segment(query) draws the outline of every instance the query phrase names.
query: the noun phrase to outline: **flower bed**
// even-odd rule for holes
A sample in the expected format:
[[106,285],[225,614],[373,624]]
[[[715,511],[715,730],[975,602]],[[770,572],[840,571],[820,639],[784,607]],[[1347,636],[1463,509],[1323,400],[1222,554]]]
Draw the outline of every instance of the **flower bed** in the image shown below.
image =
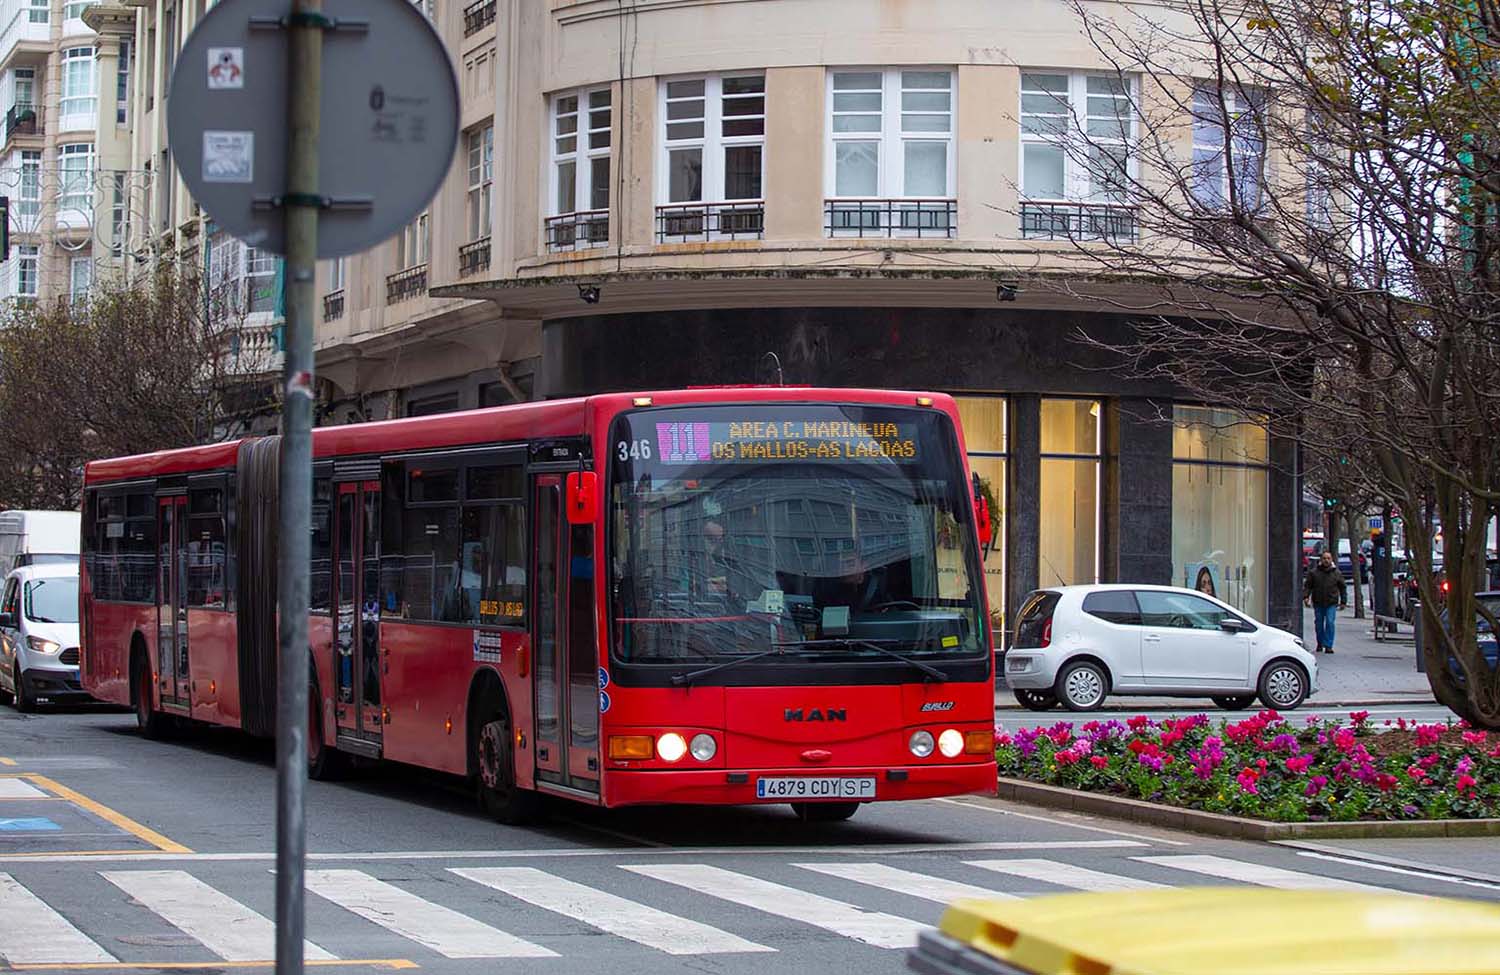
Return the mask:
[[1243,720],[1211,722],[1205,714],[1156,722],[1144,716],[1075,725],[1067,722],[1021,729],[1010,735],[997,728],[997,761],[1001,775],[1086,791],[1126,796],[1174,806],[1284,822],[1382,820],[1469,819],[1500,817],[1500,737],[1459,725],[1408,723],[1404,718],[1379,730],[1371,726],[1367,712],[1352,712],[1348,722],[1308,718],[1299,728],[1271,710]]

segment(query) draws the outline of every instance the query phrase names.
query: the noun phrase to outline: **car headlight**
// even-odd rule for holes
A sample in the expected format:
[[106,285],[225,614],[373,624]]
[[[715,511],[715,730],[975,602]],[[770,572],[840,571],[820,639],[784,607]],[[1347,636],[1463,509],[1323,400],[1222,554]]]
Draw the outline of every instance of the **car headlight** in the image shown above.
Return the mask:
[[711,735],[704,733],[699,733],[692,738],[689,747],[690,752],[695,759],[704,762],[710,761],[715,756],[717,748],[716,741]]
[[668,762],[675,762],[681,759],[687,752],[688,746],[682,735],[674,732],[670,732],[660,736],[656,743],[656,750],[659,758]]
[[51,655],[59,652],[61,648],[58,643],[36,636],[28,636],[27,641],[29,648],[34,652]]
[[934,736],[926,730],[918,730],[911,735],[909,741],[909,750],[915,757],[922,758],[930,756],[934,749]]
[[944,757],[952,758],[961,754],[964,748],[964,737],[958,730],[950,728],[945,730],[938,736],[937,743],[938,749]]

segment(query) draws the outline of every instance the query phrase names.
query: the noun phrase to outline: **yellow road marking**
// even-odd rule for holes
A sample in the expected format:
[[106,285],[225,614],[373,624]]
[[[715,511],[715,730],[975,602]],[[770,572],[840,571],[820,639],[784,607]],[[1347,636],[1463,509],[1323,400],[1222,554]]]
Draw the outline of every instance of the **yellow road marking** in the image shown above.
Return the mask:
[[13,759],[5,757],[0,757],[0,765],[11,766],[16,766],[18,763]]
[[13,801],[32,802],[55,801],[69,801],[60,796],[34,796],[30,797],[20,796],[0,796],[0,801]]
[[45,776],[34,774],[22,776],[47,789],[57,795],[94,814],[157,848],[160,852],[175,853],[192,853],[191,849],[173,841],[161,834]]
[[[98,970],[102,971],[159,970],[263,969],[274,968],[275,960],[260,961],[225,961],[162,963],[158,962],[142,963],[112,962],[82,963],[24,963],[0,967],[0,971],[25,971]],[[418,964],[408,959],[309,959],[304,961],[304,967],[371,967],[395,970],[410,970],[420,968]]]
[[15,853],[9,852],[0,857],[0,862],[22,858],[63,857],[104,856],[127,856],[156,855],[159,851],[154,850],[131,849],[133,850],[101,850],[67,851],[23,852]]

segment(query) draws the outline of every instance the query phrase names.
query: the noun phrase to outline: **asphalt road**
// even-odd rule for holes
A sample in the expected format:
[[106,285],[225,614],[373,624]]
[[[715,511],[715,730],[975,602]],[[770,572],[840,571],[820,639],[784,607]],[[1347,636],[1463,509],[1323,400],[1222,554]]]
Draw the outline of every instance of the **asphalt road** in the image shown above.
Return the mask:
[[[1082,889],[1128,891],[1163,885],[1246,883],[1283,887],[1381,888],[1500,901],[1500,879],[1405,858],[1396,866],[1370,847],[1317,849],[1217,840],[974,798],[867,806],[848,824],[804,827],[784,807],[593,810],[559,804],[543,827],[510,829],[485,820],[454,781],[388,765],[309,787],[308,957],[341,972],[416,966],[437,972],[608,973],[612,975],[691,973],[901,972],[916,929],[936,923],[947,899],[981,891],[1019,898]],[[218,730],[160,744],[138,738],[130,716],[91,708],[24,716],[0,707],[0,970],[156,970],[162,965],[262,969],[273,952],[274,772],[269,744]]]

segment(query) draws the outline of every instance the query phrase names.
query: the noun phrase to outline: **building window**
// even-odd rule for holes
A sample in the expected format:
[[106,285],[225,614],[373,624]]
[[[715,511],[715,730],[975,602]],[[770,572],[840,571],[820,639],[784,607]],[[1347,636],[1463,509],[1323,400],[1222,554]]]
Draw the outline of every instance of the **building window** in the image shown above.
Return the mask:
[[1039,579],[1042,586],[1097,583],[1099,571],[1099,547],[1101,442],[1100,405],[1098,400],[1042,399],[1040,414],[1040,458]]
[[403,270],[427,264],[430,241],[430,232],[429,228],[430,212],[423,212],[403,229],[397,240],[397,268]]
[[80,119],[83,127],[92,126],[97,108],[94,49],[90,47],[65,49],[62,64],[63,82],[59,113],[63,120],[60,124],[65,128],[79,128],[81,123],[70,123],[70,119]]
[[118,259],[124,255],[128,242],[129,228],[128,193],[129,186],[127,173],[117,172],[111,175],[112,193],[112,204],[111,221],[112,235],[111,254]]
[[1178,406],[1174,408],[1172,524],[1173,583],[1211,594],[1257,619],[1265,619],[1267,610],[1268,492],[1268,436],[1264,419],[1229,409]]
[[13,102],[18,112],[25,110],[35,111],[38,107],[35,92],[35,68],[16,68],[14,72],[14,97]]
[[998,396],[955,396],[967,448],[970,469],[979,479],[979,487],[988,504],[992,534],[990,543],[981,553],[992,630],[996,639],[1001,640],[1005,636],[1006,573],[1005,527],[1006,523],[1008,442],[1008,399]]
[[16,295],[23,297],[36,297],[38,293],[39,249],[37,245],[17,245],[17,264]]
[[[14,212],[15,216],[36,219],[40,214],[41,186],[41,151],[26,150],[21,153],[21,176],[19,186],[19,196]],[[19,228],[23,230],[35,229],[29,224]]]
[[92,286],[93,280],[93,261],[91,257],[80,257],[71,259],[70,270],[69,297],[73,299],[77,299],[87,295]]
[[35,24],[47,24],[50,20],[50,0],[29,0],[27,8],[29,22]]
[[547,221],[548,248],[552,250],[566,250],[606,244],[609,236],[610,160],[612,140],[612,95],[608,88],[554,95],[552,104],[550,145],[552,156],[549,217]]
[[[898,233],[951,236],[956,220],[956,208],[951,199],[954,180],[953,128],[954,74],[948,69],[833,70],[828,75],[830,115],[826,188],[830,199],[827,230],[832,234]],[[910,201],[893,207],[885,202],[891,200]]]
[[[1206,209],[1225,209],[1229,204],[1232,185],[1237,206],[1243,210],[1257,210],[1263,205],[1262,188],[1264,184],[1265,146],[1261,115],[1265,106],[1263,94],[1257,90],[1218,88],[1200,84],[1193,92],[1192,195]],[[1226,152],[1226,133],[1229,140]]]
[[270,252],[248,246],[225,233],[217,232],[209,240],[209,257],[210,293],[220,315],[230,320],[249,313],[271,313],[276,310],[277,298],[276,290],[278,258]]
[[661,84],[663,173],[658,189],[658,239],[762,237],[764,221],[765,80],[763,74],[667,80]]
[[127,40],[121,40],[119,46],[119,54],[117,74],[116,109],[116,117],[117,125],[126,125],[128,120],[130,68],[131,64],[131,42]]
[[330,262],[329,269],[329,281],[328,292],[344,290],[346,283],[346,258],[340,257]]
[[1120,75],[1023,72],[1021,86],[1021,230],[1024,237],[1059,238],[1134,238],[1137,229],[1134,211],[1124,206],[1135,164],[1131,150],[1136,134],[1133,79]]
[[493,170],[493,144],[494,130],[492,122],[477,130],[470,132],[467,137],[467,154],[468,184],[467,199],[469,240],[474,241],[491,235],[491,201]]
[[76,20],[82,18],[84,10],[100,1],[98,0],[66,0],[63,6],[64,16],[65,20]]
[[89,143],[65,144],[59,147],[59,162],[60,180],[58,202],[59,211],[72,210],[88,215],[92,213],[93,197],[93,186],[94,146]]

